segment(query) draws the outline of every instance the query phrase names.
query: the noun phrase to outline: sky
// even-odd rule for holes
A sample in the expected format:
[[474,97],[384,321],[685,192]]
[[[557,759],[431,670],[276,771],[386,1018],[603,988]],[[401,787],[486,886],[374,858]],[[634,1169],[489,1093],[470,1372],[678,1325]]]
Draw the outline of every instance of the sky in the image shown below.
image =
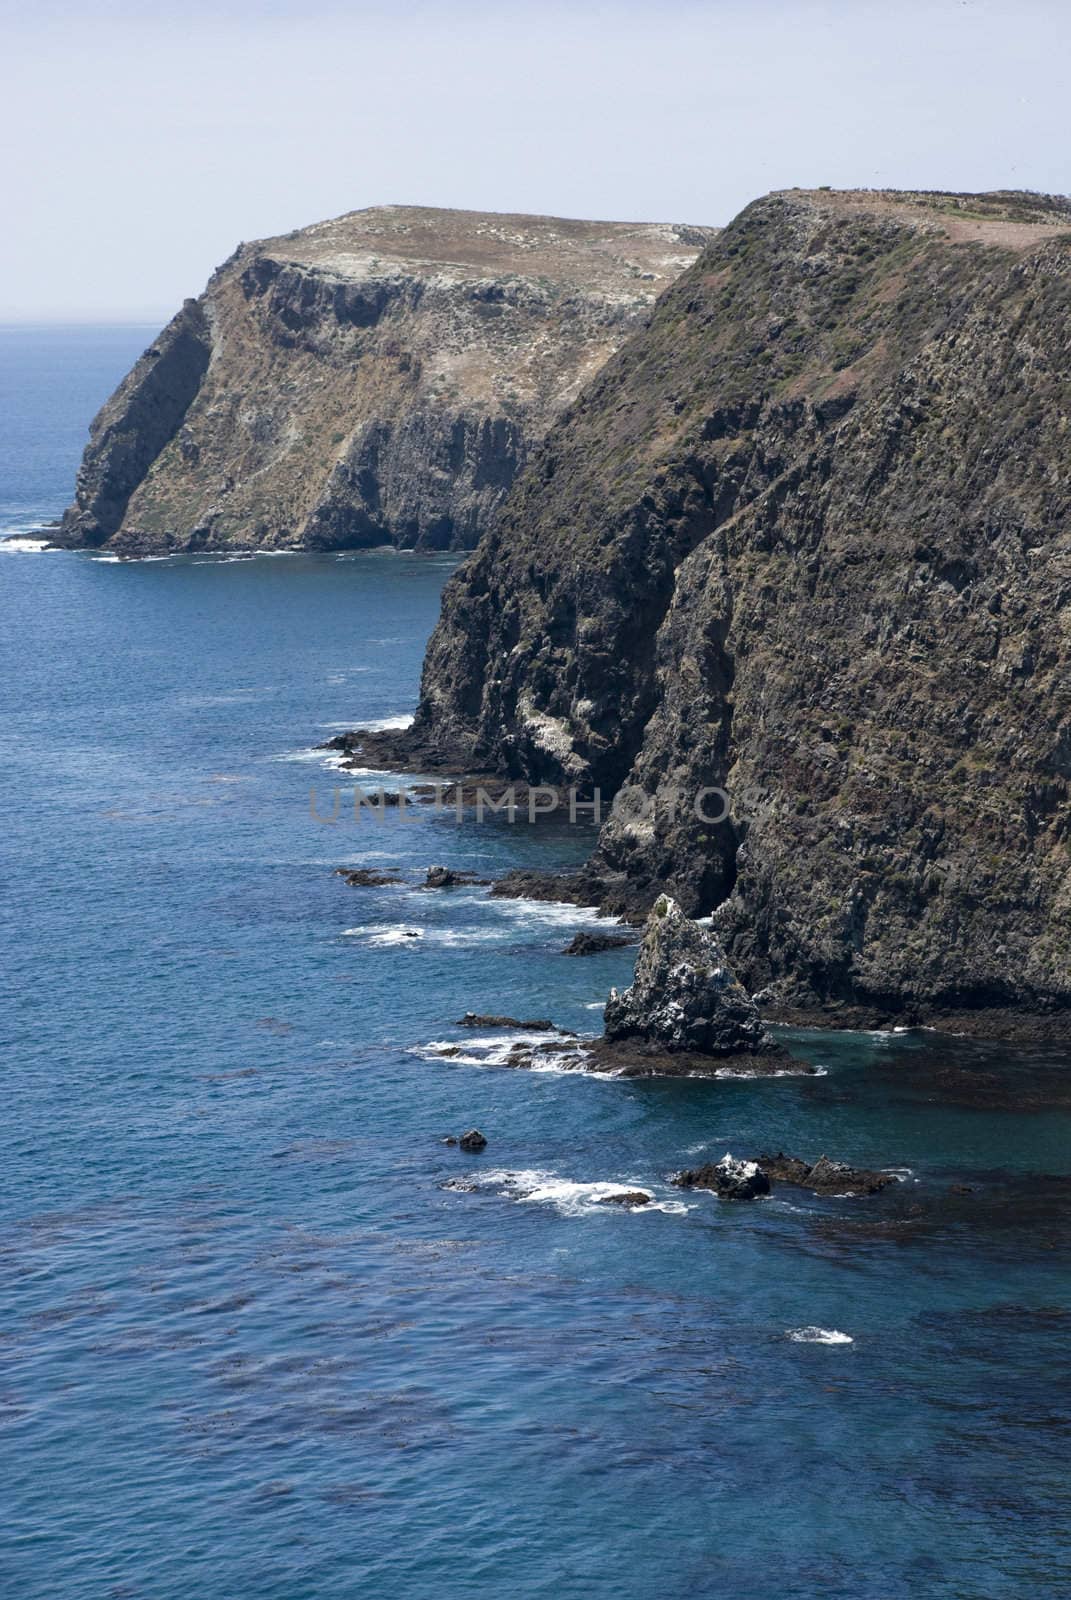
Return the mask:
[[127,0],[0,0],[0,94],[2,98],[0,320],[164,320],[241,241],[268,236],[364,206],[394,202],[611,219],[724,223],[759,193],[792,186],[1071,190],[1071,5],[1052,0],[655,0],[392,0],[170,0],[166,8]]

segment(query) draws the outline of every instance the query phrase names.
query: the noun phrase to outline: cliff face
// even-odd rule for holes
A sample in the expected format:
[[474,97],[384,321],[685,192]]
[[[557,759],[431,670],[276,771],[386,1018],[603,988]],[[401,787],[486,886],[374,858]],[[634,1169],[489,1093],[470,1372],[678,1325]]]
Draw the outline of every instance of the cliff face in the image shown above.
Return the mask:
[[169,550],[305,546],[335,548],[391,543],[409,547],[470,548],[489,524],[533,445],[560,411],[648,313],[659,291],[693,260],[714,230],[388,207],[359,212],[273,240],[242,246],[165,330],[97,416],[79,475],[76,503],[63,519],[61,543],[108,546],[130,554]]
[[[495,527],[449,585],[427,660],[415,741],[532,781],[633,788],[628,809],[604,825],[592,871],[605,893],[646,905],[665,887],[693,914],[713,910],[740,977],[784,1008],[865,1008],[917,1018],[1017,1008],[1071,1021],[1071,206],[1034,197],[789,193],[752,204],[662,298],[649,324],[615,356],[549,435]],[[707,823],[692,811],[694,793],[712,785],[730,792],[730,820]]]

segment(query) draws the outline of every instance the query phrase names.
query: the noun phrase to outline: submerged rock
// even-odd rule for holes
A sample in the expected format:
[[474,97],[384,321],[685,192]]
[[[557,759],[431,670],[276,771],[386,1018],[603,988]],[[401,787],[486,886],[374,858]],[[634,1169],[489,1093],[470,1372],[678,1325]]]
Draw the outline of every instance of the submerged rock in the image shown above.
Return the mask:
[[606,1205],[617,1205],[629,1207],[638,1207],[648,1205],[653,1197],[648,1192],[641,1190],[628,1190],[608,1194],[598,1197],[595,1203]]
[[710,1189],[721,1198],[728,1200],[751,1200],[770,1193],[770,1179],[757,1162],[734,1158],[729,1152],[719,1162],[705,1164],[697,1169],[687,1169],[677,1174],[672,1181],[677,1187]]
[[371,887],[393,885],[398,886],[402,881],[396,869],[381,870],[360,868],[353,869],[342,867],[336,869],[335,875],[340,876],[350,887]]
[[787,1057],[765,1029],[754,1002],[734,976],[716,933],[687,917],[675,900],[664,894],[655,903],[645,929],[631,987],[623,992],[612,989],[605,1009],[605,1037],[608,1042],[640,1040],[667,1052],[689,1052],[718,1057],[759,1055]]
[[817,1194],[832,1195],[877,1193],[895,1181],[894,1176],[886,1172],[854,1168],[845,1163],[832,1161],[823,1154],[815,1163],[809,1164],[801,1159],[779,1152],[775,1155],[763,1155],[758,1159],[762,1169],[772,1180],[806,1188]]
[[469,871],[449,868],[443,865],[432,865],[427,870],[424,888],[435,889],[477,884],[486,884],[489,880],[483,879]]
[[467,1012],[454,1025],[476,1029],[515,1029],[524,1031],[553,1032],[572,1037],[568,1030],[560,1029],[548,1019],[533,1019],[523,1020],[504,1015],[482,1014]]
[[745,1052],[722,1055],[668,1049],[644,1040],[610,1040],[600,1038],[583,1042],[584,1064],[589,1071],[625,1078],[662,1077],[691,1078],[753,1078],[787,1076],[815,1076],[818,1070],[811,1064],[792,1057],[778,1048],[762,1053]]
[[634,944],[635,940],[629,936],[594,934],[582,931],[577,933],[562,953],[571,956],[586,956]]
[[458,1144],[460,1149],[468,1153],[480,1153],[486,1148],[488,1141],[479,1129],[471,1129],[459,1137]]

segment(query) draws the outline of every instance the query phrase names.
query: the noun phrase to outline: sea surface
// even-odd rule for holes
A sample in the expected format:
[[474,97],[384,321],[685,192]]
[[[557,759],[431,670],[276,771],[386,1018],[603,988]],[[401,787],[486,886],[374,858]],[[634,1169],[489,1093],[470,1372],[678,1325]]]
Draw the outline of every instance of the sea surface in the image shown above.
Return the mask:
[[[152,332],[129,328],[0,331],[0,597],[4,1180],[0,1195],[0,1593],[12,1600],[470,1600],[673,1600],[764,1594],[802,1600],[1052,1600],[1071,1593],[1068,1502],[1071,1161],[1068,1057],[912,1035],[785,1035],[825,1075],[746,1082],[627,1082],[501,1066],[509,1035],[478,1039],[454,1025],[465,1010],[502,1011],[596,1032],[608,986],[629,981],[630,950],[574,960],[560,951],[591,912],[417,887],[432,862],[492,874],[582,859],[589,828],[436,815],[353,821],[351,785],[317,746],[342,726],[409,715],[449,559],[387,553],[133,562],[35,549],[33,532],[67,503],[88,419]],[[822,1199],[794,1191],[740,1207],[668,1183],[681,1165],[772,1148],[896,1169],[899,1181],[879,1197]],[[334,873],[341,864],[400,868],[402,886],[353,889]],[[633,1212],[598,1203],[607,1183],[648,1188],[653,1204]],[[490,1141],[481,1157],[441,1142],[475,1124]]]

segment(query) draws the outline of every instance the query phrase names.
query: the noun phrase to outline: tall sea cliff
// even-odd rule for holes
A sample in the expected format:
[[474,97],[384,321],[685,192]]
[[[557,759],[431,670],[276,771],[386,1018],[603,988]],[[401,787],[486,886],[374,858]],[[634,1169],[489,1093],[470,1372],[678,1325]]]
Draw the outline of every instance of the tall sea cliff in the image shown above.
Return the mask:
[[689,265],[716,230],[675,225],[612,223],[390,206],[355,212],[278,238],[242,245],[162,332],[96,417],[59,542],[133,555],[188,550],[309,548],[329,550],[386,544],[415,548],[466,549],[487,529],[515,478],[551,421],[649,312],[659,291]]
[[[606,821],[585,884],[608,904],[645,907],[666,887],[693,913],[714,912],[737,971],[771,1011],[845,1020],[875,1017],[1067,1038],[1071,1012],[1071,205],[1038,195],[790,192],[751,204],[661,298],[653,314],[556,423],[478,549],[449,584],[425,665],[421,704],[408,749],[535,782],[599,787],[607,798],[626,784],[650,802]],[[730,817],[711,824],[695,812],[694,794],[714,785],[730,794]]]

